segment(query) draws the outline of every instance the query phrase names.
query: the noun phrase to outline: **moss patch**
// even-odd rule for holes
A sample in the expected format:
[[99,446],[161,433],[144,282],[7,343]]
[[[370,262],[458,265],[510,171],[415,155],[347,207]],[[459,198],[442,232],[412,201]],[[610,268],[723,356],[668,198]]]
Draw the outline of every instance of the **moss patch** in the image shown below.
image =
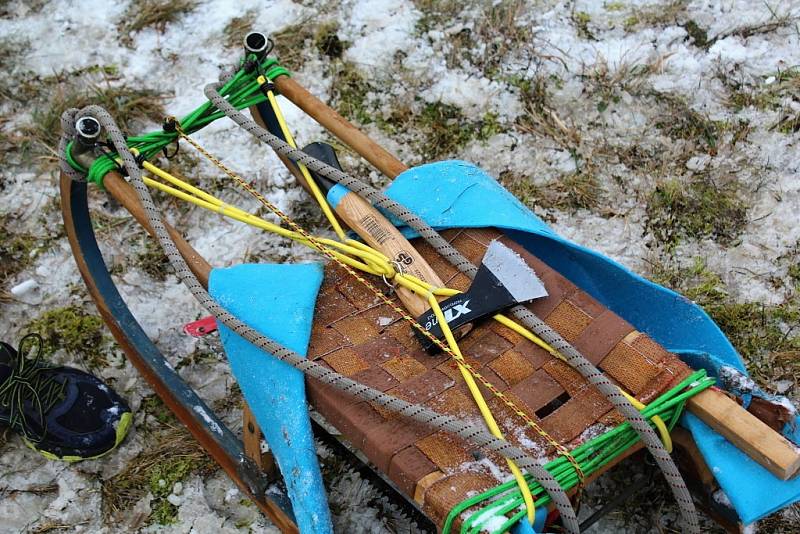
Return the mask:
[[195,459],[191,457],[183,457],[181,458],[170,458],[153,465],[149,470],[149,488],[154,497],[151,503],[151,521],[158,524],[165,525],[174,523],[177,519],[177,507],[168,501],[167,497],[171,494],[175,483],[181,481],[197,467]]
[[591,21],[591,16],[587,12],[581,11],[577,11],[572,13],[571,17],[579,36],[592,40],[596,40],[594,36],[589,29],[589,24]]
[[662,182],[648,195],[646,211],[646,228],[656,241],[670,249],[674,248],[682,238],[702,239],[711,238],[724,245],[729,245],[739,236],[747,223],[748,206],[741,186],[733,180],[718,184],[709,178],[702,176],[694,176],[686,183],[674,178]]
[[60,349],[65,350],[71,356],[80,358],[90,370],[108,365],[107,354],[112,347],[111,339],[105,335],[103,321],[99,316],[88,313],[78,306],[68,306],[47,311],[28,324],[27,331],[37,332],[43,337],[45,355],[50,356]]

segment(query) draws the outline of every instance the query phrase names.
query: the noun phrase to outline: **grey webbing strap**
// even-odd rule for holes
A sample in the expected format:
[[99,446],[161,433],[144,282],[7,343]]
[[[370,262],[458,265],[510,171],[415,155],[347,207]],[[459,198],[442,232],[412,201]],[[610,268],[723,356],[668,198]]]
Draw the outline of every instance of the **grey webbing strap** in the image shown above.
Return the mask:
[[[568,363],[607,398],[631,425],[656,461],[673,493],[688,532],[699,532],[699,525],[693,501],[687,487],[674,462],[654,431],[640,413],[619,391],[602,372],[542,320],[523,306],[516,306],[511,312],[521,323],[565,356]],[[209,100],[239,126],[280,154],[296,162],[301,163],[311,170],[346,187],[378,207],[386,209],[420,234],[436,251],[467,276],[473,279],[478,268],[418,216],[373,187],[295,148],[266,130],[228,103],[217,91],[226,81],[222,79],[219,83],[207,85],[204,91]]]
[[[251,328],[229,313],[210,296],[191,271],[166,230],[160,215],[141,176],[141,172],[134,157],[128,148],[124,136],[106,110],[98,106],[89,106],[80,111],[71,109],[63,113],[66,121],[90,115],[96,118],[107,132],[129,175],[130,180],[144,209],[146,217],[178,277],[201,304],[222,323],[250,342],[313,378],[363,400],[374,402],[388,409],[426,425],[452,433],[480,447],[484,447],[514,462],[521,468],[529,471],[547,492],[560,512],[569,533],[578,533],[579,529],[576,514],[566,494],[557,481],[534,459],[525,454],[521,449],[504,440],[496,438],[483,428],[463,422],[458,418],[438,413],[424,406],[407,402],[352,380],[298,354]],[[70,167],[64,152],[59,152],[61,169],[65,171]],[[70,134],[74,134],[74,127],[67,127],[60,144],[65,147]]]

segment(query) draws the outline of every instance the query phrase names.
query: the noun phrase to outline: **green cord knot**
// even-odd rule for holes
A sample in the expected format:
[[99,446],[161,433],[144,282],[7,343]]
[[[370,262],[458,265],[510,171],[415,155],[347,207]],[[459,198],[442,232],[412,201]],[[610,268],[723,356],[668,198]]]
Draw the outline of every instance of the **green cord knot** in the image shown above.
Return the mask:
[[72,155],[72,148],[74,141],[71,141],[67,144],[65,157],[68,163],[72,168],[86,176],[87,182],[93,183],[104,190],[103,180],[105,175],[111,171],[119,168],[116,160],[110,155],[105,154],[96,158],[88,170],[75,160]]
[[[515,481],[511,480],[488,490],[481,494],[470,497],[453,507],[448,515],[442,528],[442,534],[452,534],[455,520],[463,513],[468,513],[461,526],[461,534],[476,534],[485,529],[486,521],[494,517],[505,521],[493,530],[493,534],[505,533],[526,514],[523,498]],[[598,471],[636,444],[640,438],[627,421],[574,448],[572,453],[586,476]],[[642,416],[650,422],[654,415],[659,415],[667,424],[669,431],[673,428],[682,414],[686,400],[714,384],[714,379],[707,376],[706,370],[702,369],[691,374],[677,385],[654,400],[641,411]],[[564,490],[572,489],[578,484],[579,478],[574,468],[562,455],[543,466],[556,480]],[[550,502],[550,497],[545,493],[544,488],[529,475],[525,475],[538,510]]]
[[[290,72],[278,63],[276,58],[268,57],[252,72],[247,72],[243,62],[239,69],[219,91],[235,109],[243,109],[265,101],[266,97],[260,92],[257,80],[258,72],[262,72],[268,79],[274,79],[280,76],[290,76]],[[127,137],[126,142],[130,149],[138,151],[137,161],[147,161],[154,157],[178,138],[178,132],[170,128],[163,129],[136,136]],[[116,153],[108,153],[97,157],[88,170],[74,160],[71,153],[72,141],[67,145],[65,157],[70,166],[79,172],[85,174],[87,181],[93,183],[102,189],[104,176],[108,173],[119,168]],[[188,136],[224,116],[210,101],[206,102],[181,119],[170,123],[169,126],[175,125]]]

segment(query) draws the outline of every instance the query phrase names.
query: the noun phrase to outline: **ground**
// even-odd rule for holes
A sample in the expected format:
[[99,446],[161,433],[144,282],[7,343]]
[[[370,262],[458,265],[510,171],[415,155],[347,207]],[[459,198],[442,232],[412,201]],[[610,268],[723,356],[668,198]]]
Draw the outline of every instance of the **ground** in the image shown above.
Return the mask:
[[[9,432],[0,436],[0,532],[119,532],[274,532],[269,525],[191,441],[121,354],[96,316],[69,251],[60,218],[54,152],[63,107],[102,103],[132,134],[156,128],[165,114],[182,115],[203,101],[202,88],[239,60],[241,38],[250,28],[272,33],[282,63],[312,92],[327,101],[410,165],[452,157],[480,164],[567,237],[610,256],[640,274],[681,291],[707,309],[733,341],[759,386],[798,401],[800,370],[800,177],[800,5],[799,1],[686,0],[620,1],[484,0],[202,1],[82,2],[0,1],[0,149],[0,339],[13,342],[30,329],[43,332],[53,360],[93,371],[113,385],[136,409],[136,424],[126,443],[109,458],[70,466],[46,461]],[[103,192],[93,189],[91,203],[101,244],[122,292],[147,331],[186,380],[238,430],[238,391],[216,340],[187,339],[180,327],[203,314],[174,276],[159,251]],[[294,261],[311,258],[310,253],[244,227],[158,197],[169,217],[201,252],[219,266],[241,261]],[[318,228],[322,221],[277,160],[224,120],[198,134],[197,139],[304,224]],[[392,503],[322,451],[338,529],[351,532],[407,531],[412,527]],[[660,482],[594,531],[673,531],[676,511]],[[227,199],[254,209],[254,203],[230,188],[212,166],[184,147],[172,164]],[[317,125],[286,103],[285,113],[299,140],[308,141],[326,137]],[[645,475],[643,468],[605,479],[587,498],[595,505],[632,477]],[[796,532],[799,512],[793,508],[762,523],[763,532]],[[341,161],[353,174],[383,183],[375,171],[346,151]]]

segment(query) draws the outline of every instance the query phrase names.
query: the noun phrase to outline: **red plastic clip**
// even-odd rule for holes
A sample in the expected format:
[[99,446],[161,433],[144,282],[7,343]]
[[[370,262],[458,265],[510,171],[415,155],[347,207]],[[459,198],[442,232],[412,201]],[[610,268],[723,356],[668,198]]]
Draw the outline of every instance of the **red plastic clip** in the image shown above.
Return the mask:
[[190,336],[200,338],[217,330],[217,324],[214,316],[209,316],[190,323],[189,323],[184,326],[184,332]]

